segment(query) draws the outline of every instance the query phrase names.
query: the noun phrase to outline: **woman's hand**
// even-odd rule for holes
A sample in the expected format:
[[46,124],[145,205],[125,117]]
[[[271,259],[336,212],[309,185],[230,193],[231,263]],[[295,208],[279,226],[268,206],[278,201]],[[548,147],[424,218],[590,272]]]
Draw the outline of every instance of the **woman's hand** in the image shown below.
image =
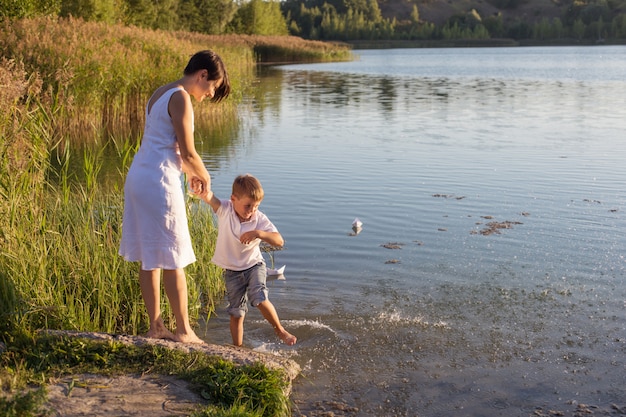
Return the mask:
[[208,188],[206,183],[200,178],[196,176],[195,176],[190,179],[189,183],[191,191],[196,195],[201,196],[205,194],[206,194],[207,188]]

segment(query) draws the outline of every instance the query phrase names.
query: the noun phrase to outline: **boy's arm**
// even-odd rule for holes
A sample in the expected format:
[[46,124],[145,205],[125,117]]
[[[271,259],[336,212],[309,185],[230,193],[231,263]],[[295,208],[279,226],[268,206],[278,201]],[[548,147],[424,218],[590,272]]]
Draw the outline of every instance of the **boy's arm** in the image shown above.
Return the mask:
[[212,191],[213,190],[209,190],[208,194],[203,199],[205,202],[211,206],[214,212],[217,212],[221,204],[220,200],[219,200]]
[[284,240],[282,236],[279,232],[274,232],[258,231],[259,236],[257,237],[263,241],[267,243],[272,246],[282,247],[284,244]]
[[240,236],[240,242],[244,244],[248,244],[257,238],[267,243],[272,246],[282,247],[284,244],[284,240],[282,236],[279,232],[271,232],[260,230],[252,230],[244,233]]
[[219,198],[217,198],[213,192],[214,191],[209,191],[209,195],[207,195],[207,201],[215,213],[217,213],[217,210],[221,207],[222,203]]

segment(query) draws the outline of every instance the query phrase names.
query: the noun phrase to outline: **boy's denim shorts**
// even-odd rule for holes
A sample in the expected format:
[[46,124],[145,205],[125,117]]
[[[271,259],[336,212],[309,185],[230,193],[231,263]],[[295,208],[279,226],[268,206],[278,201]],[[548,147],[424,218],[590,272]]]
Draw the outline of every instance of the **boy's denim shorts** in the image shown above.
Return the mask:
[[236,317],[244,317],[248,310],[247,304],[249,300],[251,305],[255,307],[262,302],[268,300],[268,291],[266,285],[266,265],[260,261],[259,263],[248,269],[241,271],[224,270],[223,274],[225,281],[227,298],[229,303],[228,311],[229,315]]

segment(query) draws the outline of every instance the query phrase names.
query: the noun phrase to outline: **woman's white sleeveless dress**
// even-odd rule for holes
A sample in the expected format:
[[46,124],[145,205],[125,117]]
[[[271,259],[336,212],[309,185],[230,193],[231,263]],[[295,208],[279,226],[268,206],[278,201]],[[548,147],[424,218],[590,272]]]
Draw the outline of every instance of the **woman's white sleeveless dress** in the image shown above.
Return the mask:
[[133,160],[126,179],[124,190],[124,210],[121,240],[119,254],[129,261],[141,261],[143,270],[183,268],[196,260],[192,245],[188,225],[182,179],[182,162],[172,122],[168,112],[168,107],[171,95],[183,88],[179,87],[168,90],[154,102],[151,109],[146,108],[146,123],[141,145]]

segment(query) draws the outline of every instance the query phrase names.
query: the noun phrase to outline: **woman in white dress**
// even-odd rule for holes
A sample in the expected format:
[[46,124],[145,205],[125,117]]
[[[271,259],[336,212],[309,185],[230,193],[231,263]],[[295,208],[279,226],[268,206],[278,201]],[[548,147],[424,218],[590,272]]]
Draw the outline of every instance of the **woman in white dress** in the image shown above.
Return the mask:
[[[124,193],[125,197],[122,236],[119,253],[127,260],[141,262],[139,280],[150,323],[146,337],[173,340],[186,343],[204,343],[189,326],[187,284],[183,268],[196,260],[189,232],[181,176],[184,172],[195,188],[194,192],[203,197],[210,189],[210,176],[194,146],[194,118],[191,97],[200,102],[207,98],[212,102],[219,102],[230,94],[229,79],[223,62],[217,54],[209,50],[198,52],[192,56],[180,79],[158,88],[147,103],[145,128],[140,148],[134,158],[126,178]],[[176,329],[173,333],[165,327],[160,310],[160,290],[161,270],[165,291],[176,320]]]

